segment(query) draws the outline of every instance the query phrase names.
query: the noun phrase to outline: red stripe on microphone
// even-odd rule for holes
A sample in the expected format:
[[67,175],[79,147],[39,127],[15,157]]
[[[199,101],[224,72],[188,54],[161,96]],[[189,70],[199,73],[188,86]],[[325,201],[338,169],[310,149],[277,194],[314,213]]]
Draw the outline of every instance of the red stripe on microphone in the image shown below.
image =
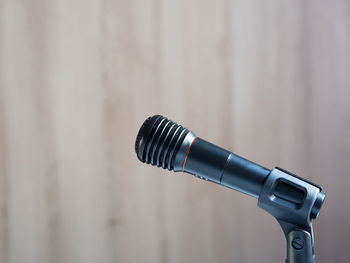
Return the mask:
[[191,148],[193,144],[198,137],[196,137],[192,142],[188,150],[185,158],[184,161],[182,169],[182,172],[184,172],[184,170],[187,159],[188,156]]

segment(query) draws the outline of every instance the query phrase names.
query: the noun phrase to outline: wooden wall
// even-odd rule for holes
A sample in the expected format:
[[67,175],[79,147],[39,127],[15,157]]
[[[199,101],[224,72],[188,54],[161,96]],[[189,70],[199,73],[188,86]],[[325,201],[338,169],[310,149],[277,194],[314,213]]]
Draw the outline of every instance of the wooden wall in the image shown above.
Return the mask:
[[278,165],[323,185],[327,195],[325,205],[314,225],[317,262],[349,262],[350,208],[349,197],[350,177],[350,5],[348,0],[295,1],[197,0],[118,0],[52,1],[0,0],[0,263],[76,263],[145,262],[156,263],[195,262],[222,263],[285,262],[284,238],[278,224],[267,214],[256,207],[257,200],[214,184],[147,166],[138,161],[134,152],[134,142],[138,129],[147,116],[160,113],[190,128],[200,136],[270,168]]

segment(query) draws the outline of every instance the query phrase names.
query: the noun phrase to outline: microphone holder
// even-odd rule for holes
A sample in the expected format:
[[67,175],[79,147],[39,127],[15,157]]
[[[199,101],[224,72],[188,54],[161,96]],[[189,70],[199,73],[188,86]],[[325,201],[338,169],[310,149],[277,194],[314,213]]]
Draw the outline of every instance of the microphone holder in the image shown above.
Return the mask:
[[320,209],[325,196],[321,191],[321,187],[288,172],[280,168],[274,168],[267,178],[258,199],[258,206],[266,211],[276,218],[282,229],[286,238],[287,244],[287,256],[286,263],[314,263],[314,240],[311,220],[316,218]]

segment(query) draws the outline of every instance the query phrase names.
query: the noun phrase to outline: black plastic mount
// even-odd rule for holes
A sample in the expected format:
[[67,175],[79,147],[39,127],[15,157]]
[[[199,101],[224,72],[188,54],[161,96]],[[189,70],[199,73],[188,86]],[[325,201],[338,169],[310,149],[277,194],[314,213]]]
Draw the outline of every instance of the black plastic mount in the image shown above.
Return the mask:
[[321,208],[325,196],[321,191],[322,189],[318,186],[288,172],[279,168],[274,168],[267,178],[258,199],[258,206],[266,211],[276,218],[281,226],[287,241],[287,256],[286,263],[314,263],[314,251],[313,246],[314,242],[312,224],[311,220],[316,218]]

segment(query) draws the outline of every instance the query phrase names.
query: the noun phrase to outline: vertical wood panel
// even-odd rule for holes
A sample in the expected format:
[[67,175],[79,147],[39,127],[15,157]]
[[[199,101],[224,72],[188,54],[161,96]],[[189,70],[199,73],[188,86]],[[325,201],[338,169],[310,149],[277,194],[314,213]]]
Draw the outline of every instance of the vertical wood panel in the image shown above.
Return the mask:
[[348,72],[350,65],[350,11],[347,1],[244,1],[156,0],[48,1],[0,0],[0,263],[35,262],[170,262],[283,262],[285,255],[285,241],[277,223],[267,214],[256,207],[256,200],[220,186],[144,165],[137,161],[133,147],[136,134],[144,119],[150,115],[160,113],[190,128],[198,135],[270,168],[278,165],[323,185],[327,194],[326,204],[315,225],[317,262],[347,262],[347,239],[350,216],[346,193],[349,186],[350,126],[350,78]]
[[6,135],[4,126],[5,120],[5,114],[3,101],[4,95],[3,90],[0,85],[0,123],[3,125],[0,125],[0,143],[1,141],[0,148],[0,262],[4,263],[8,262],[8,248],[9,244],[8,233],[8,190],[8,181],[6,169],[6,148],[7,150]]
[[106,166],[103,121],[103,106],[105,93],[101,82],[100,39],[100,4],[95,1],[59,1],[52,5],[54,11],[50,26],[50,46],[51,54],[49,62],[51,76],[49,85],[53,125],[55,131],[54,138],[54,149],[57,160],[57,202],[59,217],[57,234],[55,238],[56,246],[56,255],[51,259],[60,262],[110,262],[115,260],[115,239],[114,226],[109,223],[109,205],[108,181]]
[[309,21],[310,33],[309,41],[312,45],[310,60],[312,67],[310,72],[311,80],[310,86],[312,94],[310,127],[311,155],[311,174],[313,180],[319,180],[328,195],[321,215],[315,225],[316,237],[316,248],[320,258],[325,262],[344,262],[348,261],[347,255],[349,247],[347,240],[349,235],[350,207],[346,194],[350,181],[349,175],[350,167],[349,161],[350,153],[350,108],[349,104],[350,92],[350,77],[349,73],[350,63],[350,4],[346,1],[339,1],[335,3],[324,1],[322,8],[313,2],[306,6],[314,19]]
[[3,107],[6,115],[2,124],[6,139],[2,144],[5,148],[4,169],[6,181],[7,218],[6,222],[7,234],[7,242],[5,254],[9,262],[23,262],[29,259],[34,262],[41,262],[48,261],[48,244],[47,240],[48,228],[47,224],[48,220],[46,197],[47,186],[46,175],[47,169],[50,164],[50,159],[46,151],[46,146],[52,142],[46,140],[47,129],[45,121],[44,102],[41,97],[45,82],[45,74],[41,74],[45,66],[45,52],[44,48],[45,34],[45,25],[40,22],[46,18],[45,6],[38,2],[37,5],[32,6],[23,2],[11,2],[2,3],[2,14],[1,18],[2,28],[1,40],[2,44],[1,56],[2,70],[1,79]]

